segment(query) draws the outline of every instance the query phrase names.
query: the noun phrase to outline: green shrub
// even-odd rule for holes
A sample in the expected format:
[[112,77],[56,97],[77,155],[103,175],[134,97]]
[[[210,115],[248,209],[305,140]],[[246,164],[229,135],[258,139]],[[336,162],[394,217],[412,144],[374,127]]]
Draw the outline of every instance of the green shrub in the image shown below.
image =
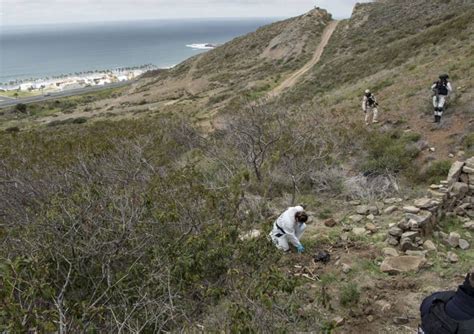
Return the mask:
[[22,103],[20,103],[16,105],[14,109],[16,112],[25,113],[27,112],[27,105]]
[[343,286],[340,295],[340,303],[341,305],[346,307],[352,305],[357,304],[360,298],[360,293],[359,289],[357,285],[353,283],[347,283],[347,284]]
[[408,169],[412,164],[414,158],[419,154],[419,150],[413,145],[406,145],[413,141],[413,137],[405,135],[403,136],[397,131],[392,131],[386,133],[372,132],[368,134],[368,137],[365,142],[365,146],[367,151],[367,156],[364,160],[361,165],[362,170],[367,173],[374,173],[378,174],[391,173],[399,173]]
[[326,208],[324,209],[318,213],[318,218],[323,219],[327,219],[331,217],[332,215],[332,211],[330,209]]
[[470,133],[472,134],[469,134],[464,138],[463,143],[466,151],[470,152],[474,152],[474,133]]
[[79,117],[72,120],[73,125],[74,124],[82,124],[87,122],[87,118],[83,117]]
[[7,128],[6,127],[5,131],[11,133],[15,133],[20,131],[20,128],[18,126],[15,126]]
[[442,180],[446,178],[450,169],[452,162],[448,160],[442,160],[440,161],[436,161],[431,164],[426,171],[423,176],[423,179],[427,181],[428,183],[433,184],[438,183]]

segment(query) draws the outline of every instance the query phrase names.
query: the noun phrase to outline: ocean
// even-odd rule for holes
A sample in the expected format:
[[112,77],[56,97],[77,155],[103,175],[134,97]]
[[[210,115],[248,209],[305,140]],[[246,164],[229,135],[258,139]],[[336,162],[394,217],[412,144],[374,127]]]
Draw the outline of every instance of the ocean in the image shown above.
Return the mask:
[[6,26],[0,27],[0,84],[16,80],[39,79],[55,76],[88,71],[133,67],[149,64],[162,68],[173,66],[190,57],[206,50],[205,44],[222,44],[236,37],[255,30],[259,27],[278,20],[274,18],[262,18],[258,19],[196,19],[139,21],[135,22],[76,24],[66,25]]

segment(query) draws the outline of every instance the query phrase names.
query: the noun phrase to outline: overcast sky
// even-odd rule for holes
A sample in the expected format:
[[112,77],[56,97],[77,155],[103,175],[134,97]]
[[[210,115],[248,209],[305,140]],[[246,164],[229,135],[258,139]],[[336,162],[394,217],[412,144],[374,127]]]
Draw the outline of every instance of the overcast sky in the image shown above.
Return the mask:
[[15,25],[49,23],[73,22],[112,21],[172,18],[220,17],[289,17],[299,15],[317,6],[327,9],[337,18],[349,17],[355,2],[367,2],[367,0],[237,0],[0,0],[0,19],[2,25]]

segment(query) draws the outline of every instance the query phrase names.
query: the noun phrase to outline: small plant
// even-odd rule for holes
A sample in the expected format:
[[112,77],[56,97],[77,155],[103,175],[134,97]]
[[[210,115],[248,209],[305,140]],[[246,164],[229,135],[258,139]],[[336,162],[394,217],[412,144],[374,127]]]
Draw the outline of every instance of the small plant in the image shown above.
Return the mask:
[[25,113],[27,112],[27,105],[22,103],[20,103],[16,105],[14,109],[16,112]]
[[331,217],[332,215],[332,211],[330,209],[326,208],[324,209],[318,213],[318,217],[321,219],[327,219]]
[[319,300],[323,307],[327,308],[332,311],[331,303],[330,305],[331,298],[328,292],[328,288],[330,284],[335,282],[337,280],[336,279],[335,275],[331,274],[323,274],[325,275],[321,275],[320,279],[321,291],[319,298]]
[[340,296],[340,303],[341,305],[346,307],[348,306],[357,304],[360,298],[360,293],[359,289],[357,285],[353,283],[348,283],[342,288]]
[[443,160],[439,161],[435,161],[432,165],[430,165],[424,175],[423,179],[427,180],[431,184],[435,183],[439,183],[439,182],[447,177],[449,171],[451,166],[451,162],[447,160]]
[[20,131],[19,127],[18,126],[15,126],[7,128],[6,127],[5,131],[11,133],[15,133]]
[[463,143],[466,150],[466,151],[470,152],[474,152],[474,133],[471,133],[464,138]]

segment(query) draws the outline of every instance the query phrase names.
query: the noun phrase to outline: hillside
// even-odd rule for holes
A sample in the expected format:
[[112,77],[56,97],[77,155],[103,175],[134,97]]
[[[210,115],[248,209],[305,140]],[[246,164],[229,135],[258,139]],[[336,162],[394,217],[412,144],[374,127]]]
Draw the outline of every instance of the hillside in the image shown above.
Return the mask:
[[[472,115],[473,87],[473,60],[474,5],[463,1],[402,1],[379,1],[372,3],[356,5],[352,18],[341,22],[327,47],[319,66],[314,67],[303,83],[294,87],[281,102],[289,106],[311,101],[314,106],[329,110],[340,118],[357,124],[363,116],[358,110],[361,94],[367,87],[373,90],[380,101],[382,120],[389,126],[397,122],[402,129],[411,129],[438,150],[434,155],[437,159],[446,159],[449,153],[455,153],[462,148],[467,141],[466,135],[473,132]],[[435,131],[430,122],[431,111],[429,86],[442,73],[449,73],[456,88],[446,115],[444,125]]]
[[[357,5],[351,18],[337,22],[324,10],[317,8],[303,15],[266,26],[171,68],[152,72],[129,86],[76,97],[0,110],[0,332],[96,332],[100,333],[217,332],[413,333],[418,326],[420,301],[434,291],[455,289],[473,264],[474,193],[472,178],[474,147],[474,4],[459,0],[386,0]],[[311,218],[302,240],[306,252],[280,252],[266,239],[274,221],[284,209],[302,202]],[[440,73],[449,72],[455,89],[441,125],[432,124],[429,87]],[[381,123],[366,128],[360,106],[362,92],[370,87],[380,101]],[[331,254],[327,264],[314,260],[321,250]]]

